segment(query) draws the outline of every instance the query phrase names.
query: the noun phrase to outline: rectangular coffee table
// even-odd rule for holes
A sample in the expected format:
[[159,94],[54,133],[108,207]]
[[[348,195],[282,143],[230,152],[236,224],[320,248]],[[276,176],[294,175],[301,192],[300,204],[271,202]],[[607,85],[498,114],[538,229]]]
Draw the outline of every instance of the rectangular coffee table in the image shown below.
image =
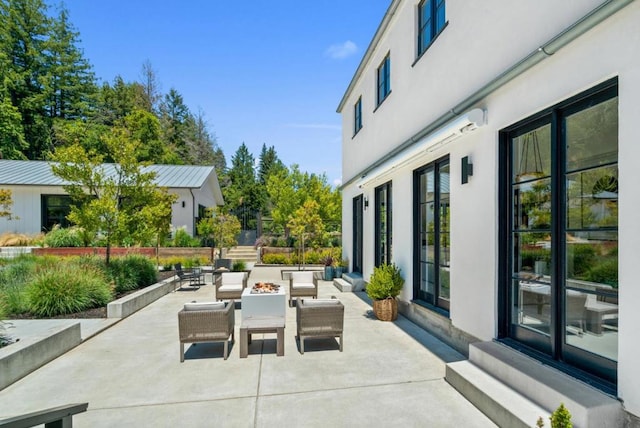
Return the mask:
[[248,346],[251,342],[251,334],[266,333],[276,333],[277,337],[277,356],[284,356],[284,335],[285,321],[284,317],[274,316],[276,317],[251,317],[243,318],[240,330],[240,358],[247,358],[248,354]]

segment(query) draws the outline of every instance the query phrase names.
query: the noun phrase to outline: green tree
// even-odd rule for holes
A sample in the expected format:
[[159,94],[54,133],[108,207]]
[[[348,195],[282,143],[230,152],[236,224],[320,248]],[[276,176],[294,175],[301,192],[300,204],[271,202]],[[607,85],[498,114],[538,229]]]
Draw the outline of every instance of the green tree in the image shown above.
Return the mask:
[[260,199],[260,194],[256,179],[254,167],[255,159],[243,142],[232,158],[231,166],[228,172],[228,177],[230,184],[223,189],[223,194],[225,202],[228,207],[229,211],[246,220],[242,226],[246,229],[255,227],[254,213],[262,206]]
[[[12,105],[9,95],[3,82],[0,82],[0,159],[25,159],[22,151],[28,148],[28,144],[25,140],[20,111]],[[2,62],[0,59],[0,67],[2,67]]]
[[6,217],[10,220],[12,217],[11,210],[13,203],[11,190],[7,189],[0,189],[0,217]]
[[174,88],[171,88],[169,92],[165,96],[160,108],[161,115],[160,117],[164,142],[172,148],[178,155],[180,159],[188,159],[189,153],[186,141],[187,120],[190,114],[188,107],[184,103],[182,95]]
[[323,221],[327,231],[335,231],[340,230],[341,214],[341,195],[337,189],[332,189],[328,183],[326,176],[300,172],[298,165],[294,165],[288,170],[280,170],[270,176],[267,181],[267,191],[272,207],[271,214],[276,231],[283,230],[287,235],[287,223],[295,211],[308,199],[318,202],[318,213]]
[[303,266],[305,263],[305,243],[313,247],[318,247],[324,239],[324,226],[321,218],[317,211],[319,207],[317,202],[311,199],[307,199],[302,206],[295,210],[287,225],[290,229],[292,234],[297,237],[298,247],[301,261]]
[[206,216],[199,221],[197,225],[197,230],[198,234],[211,240],[211,260],[213,263],[214,255],[214,249],[216,246],[219,250],[219,258],[222,258],[222,252],[224,248],[230,248],[237,245],[237,237],[241,230],[241,226],[239,220],[234,216],[223,212],[217,207],[212,207],[206,209]]
[[61,7],[56,19],[52,20],[50,35],[44,44],[47,54],[45,58],[46,74],[47,81],[44,88],[47,99],[48,117],[53,118],[73,119],[86,118],[95,106],[97,89],[91,65],[86,59],[78,46],[80,42],[79,34],[70,22],[67,8]]
[[272,208],[269,197],[267,187],[268,178],[277,172],[286,170],[286,166],[284,164],[278,157],[274,146],[267,147],[266,144],[263,144],[259,158],[259,163],[257,177],[260,195],[260,200],[261,204],[260,209],[264,214],[268,214]]
[[82,146],[76,144],[71,146],[59,148],[52,156],[52,160],[58,162],[51,165],[54,174],[70,184],[63,186],[74,202],[68,219],[90,233],[102,233],[106,242],[106,264],[110,262],[110,249],[112,245],[125,241],[131,237],[139,238],[144,225],[140,222],[148,220],[149,212],[155,205],[167,204],[167,199],[158,197],[158,191],[163,192],[154,185],[155,172],[144,172],[143,164],[138,163],[136,158],[139,142],[131,139],[126,129],[114,128],[105,138],[104,143],[110,157],[114,160],[115,164],[103,164],[104,156],[91,151],[87,152]]
[[42,0],[0,0],[0,48],[8,66],[2,67],[0,79],[6,86],[12,104],[19,112],[25,141],[30,144],[25,153],[29,159],[40,159],[49,145],[49,125],[46,117],[44,83],[49,80],[47,75],[45,50],[45,41],[50,37],[50,20],[46,15],[46,6]]

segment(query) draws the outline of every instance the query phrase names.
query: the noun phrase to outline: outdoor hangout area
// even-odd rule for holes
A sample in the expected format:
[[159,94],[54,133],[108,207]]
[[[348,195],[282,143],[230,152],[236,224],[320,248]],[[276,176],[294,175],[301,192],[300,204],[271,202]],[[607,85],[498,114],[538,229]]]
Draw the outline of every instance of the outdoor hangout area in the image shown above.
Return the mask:
[[371,302],[364,292],[343,292],[321,277],[321,271],[290,272],[284,280],[281,267],[255,265],[250,273],[205,274],[203,281],[190,286],[190,279],[167,286],[168,293],[123,319],[81,320],[20,320],[8,332],[19,333],[28,323],[79,322],[83,340],[72,349],[0,391],[0,420],[56,407],[88,402],[87,408],[72,417],[75,427],[152,426],[314,427],[339,426],[424,426],[431,419],[435,426],[490,427],[493,423],[445,381],[445,363],[464,360],[463,356],[400,315],[395,322],[379,322],[372,313]]

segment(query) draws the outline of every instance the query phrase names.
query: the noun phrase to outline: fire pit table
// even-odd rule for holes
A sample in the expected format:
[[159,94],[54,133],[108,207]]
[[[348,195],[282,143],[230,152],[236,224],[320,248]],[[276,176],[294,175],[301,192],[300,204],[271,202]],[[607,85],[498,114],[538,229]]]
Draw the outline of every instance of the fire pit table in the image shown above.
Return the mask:
[[242,294],[241,301],[242,308],[241,313],[240,340],[240,358],[246,358],[248,354],[248,346],[251,341],[251,334],[266,333],[277,333],[277,356],[284,356],[284,333],[286,310],[286,298],[285,287],[276,284],[266,283],[258,283],[253,286],[245,288]]

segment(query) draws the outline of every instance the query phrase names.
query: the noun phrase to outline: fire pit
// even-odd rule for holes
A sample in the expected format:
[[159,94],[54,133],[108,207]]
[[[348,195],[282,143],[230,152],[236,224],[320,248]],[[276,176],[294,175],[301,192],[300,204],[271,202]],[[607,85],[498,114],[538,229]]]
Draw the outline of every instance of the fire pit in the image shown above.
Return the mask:
[[251,292],[253,294],[269,294],[278,293],[280,286],[280,285],[272,283],[258,282],[252,287]]

